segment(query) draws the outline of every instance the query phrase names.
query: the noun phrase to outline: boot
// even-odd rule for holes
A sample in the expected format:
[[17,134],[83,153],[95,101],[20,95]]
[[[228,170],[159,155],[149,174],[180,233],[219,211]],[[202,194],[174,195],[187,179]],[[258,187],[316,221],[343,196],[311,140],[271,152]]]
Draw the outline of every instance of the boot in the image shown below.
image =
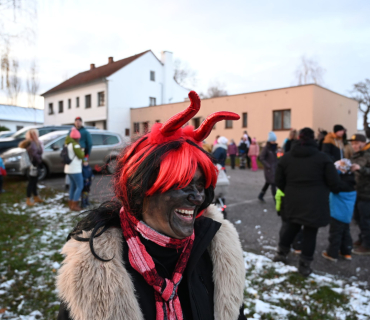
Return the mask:
[[280,246],[279,245],[278,250],[273,259],[274,262],[284,262],[282,263],[287,264],[287,257],[290,251],[289,247],[288,249],[287,249]]
[[258,198],[261,202],[265,202],[264,197],[265,193],[263,192],[261,192],[258,197]]
[[301,256],[299,262],[298,270],[301,275],[305,277],[308,277],[312,272],[312,270],[310,266],[312,262],[311,260],[306,259]]
[[26,204],[28,206],[34,206],[35,203],[33,202],[32,201],[30,197],[27,197]]
[[68,208],[71,209],[72,204],[72,200],[68,200]]
[[42,203],[45,201],[43,200],[37,195],[38,196],[34,196],[34,202],[37,203]]
[[74,211],[81,211],[82,209],[79,205],[78,201],[71,201],[71,210]]

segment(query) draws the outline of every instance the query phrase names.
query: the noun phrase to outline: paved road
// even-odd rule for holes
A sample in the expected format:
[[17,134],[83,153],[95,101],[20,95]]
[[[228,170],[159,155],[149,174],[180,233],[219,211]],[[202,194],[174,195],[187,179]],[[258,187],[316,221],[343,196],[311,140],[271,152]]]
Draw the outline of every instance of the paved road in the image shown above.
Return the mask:
[[[264,182],[262,171],[254,172],[247,170],[232,170],[227,167],[227,173],[230,177],[231,183],[226,199],[229,220],[234,223],[240,235],[243,247],[245,250],[265,255],[269,257],[273,257],[278,240],[278,234],[281,223],[281,219],[277,215],[274,209],[274,203],[269,190],[266,196],[266,203],[262,203],[256,198]],[[370,282],[370,256],[353,256],[353,262],[339,260],[336,264],[326,260],[321,257],[321,252],[326,249],[328,242],[328,227],[325,228],[321,228],[318,234],[316,252],[314,259],[313,268],[317,271],[326,272],[340,276],[351,277],[356,277],[358,280]],[[113,195],[113,191],[111,183],[111,176],[101,175],[97,175],[92,186],[91,199],[99,202],[110,200]],[[44,181],[44,184],[56,188],[63,189],[64,181],[63,176],[55,176]],[[354,240],[357,240],[358,228],[355,224],[351,224],[351,232]],[[298,257],[292,254],[289,257],[289,263],[293,265],[297,265]]]

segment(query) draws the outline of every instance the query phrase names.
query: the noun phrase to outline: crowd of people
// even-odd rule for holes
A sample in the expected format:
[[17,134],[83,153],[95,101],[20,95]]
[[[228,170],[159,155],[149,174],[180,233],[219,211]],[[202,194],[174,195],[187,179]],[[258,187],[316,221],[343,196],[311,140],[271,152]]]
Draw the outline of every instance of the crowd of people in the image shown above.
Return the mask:
[[[274,260],[287,262],[287,256],[292,248],[296,254],[300,254],[299,271],[306,276],[312,272],[311,266],[315,250],[317,233],[319,228],[330,224],[327,249],[322,254],[323,258],[335,262],[341,257],[346,260],[352,260],[352,254],[363,255],[370,255],[370,143],[366,143],[366,137],[361,134],[355,134],[349,139],[345,128],[341,125],[334,125],[332,133],[320,129],[316,138],[313,129],[305,128],[299,131],[292,129],[282,147],[278,147],[276,133],[268,132],[267,141],[260,151],[255,138],[251,139],[245,131],[238,145],[232,139],[228,145],[228,139],[224,137],[217,137],[211,150],[216,162],[224,166],[229,156],[231,169],[235,169],[236,165],[235,159],[239,157],[240,169],[249,168],[253,170],[258,170],[257,158],[263,166],[265,182],[258,196],[259,200],[265,202],[264,197],[269,187],[276,204],[278,212],[282,219],[282,224],[279,235],[279,248]],[[353,218],[360,229],[359,237],[354,243],[351,238],[350,225]]]

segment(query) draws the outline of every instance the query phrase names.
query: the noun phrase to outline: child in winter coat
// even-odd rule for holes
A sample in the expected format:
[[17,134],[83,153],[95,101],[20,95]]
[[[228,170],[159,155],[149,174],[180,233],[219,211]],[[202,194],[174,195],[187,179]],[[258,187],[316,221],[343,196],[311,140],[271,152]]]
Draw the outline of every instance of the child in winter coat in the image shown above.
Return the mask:
[[6,191],[2,188],[3,186],[3,176],[6,175],[6,172],[4,164],[2,159],[0,156],[0,194]]
[[347,159],[343,159],[335,162],[335,165],[342,181],[348,185],[350,191],[344,192],[339,192],[338,194],[330,193],[330,213],[331,217],[329,235],[329,245],[326,251],[323,251],[322,255],[325,259],[336,262],[340,254],[345,260],[351,260],[352,244],[352,238],[350,232],[350,224],[353,215],[357,194],[355,190],[355,175],[350,171],[351,167],[351,162]]
[[259,151],[259,146],[256,141],[256,138],[253,138],[252,141],[251,145],[248,152],[248,156],[251,158],[252,166],[252,171],[257,171],[258,169],[257,158],[259,154],[260,150]]
[[89,197],[90,187],[92,182],[93,176],[94,178],[93,172],[91,168],[86,161],[85,163],[84,161],[82,169],[82,173],[84,184],[81,197],[81,208],[84,208],[90,205],[89,201]]

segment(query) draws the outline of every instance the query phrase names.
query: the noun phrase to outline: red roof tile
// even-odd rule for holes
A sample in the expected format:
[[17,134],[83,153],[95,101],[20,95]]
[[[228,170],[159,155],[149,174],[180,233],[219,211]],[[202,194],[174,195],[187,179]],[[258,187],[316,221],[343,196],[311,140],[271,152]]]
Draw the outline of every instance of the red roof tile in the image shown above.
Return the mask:
[[86,71],[80,73],[72,77],[53,88],[42,94],[41,96],[43,96],[73,87],[89,83],[90,82],[107,77],[111,75],[120,69],[124,67],[141,56],[152,50],[148,50],[146,51],[127,58],[120,60]]

